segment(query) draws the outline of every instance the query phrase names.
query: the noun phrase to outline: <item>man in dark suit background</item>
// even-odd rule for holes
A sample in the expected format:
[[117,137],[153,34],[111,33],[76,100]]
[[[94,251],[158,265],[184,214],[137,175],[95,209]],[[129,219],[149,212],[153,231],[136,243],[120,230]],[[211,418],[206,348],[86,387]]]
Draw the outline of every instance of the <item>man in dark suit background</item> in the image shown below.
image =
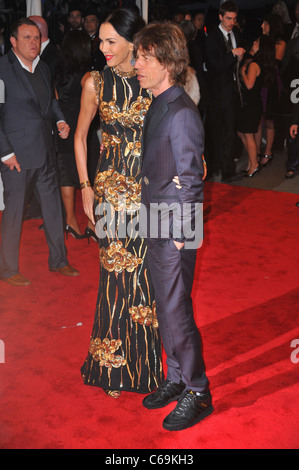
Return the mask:
[[294,5],[294,10],[295,22],[294,22],[292,30],[291,29],[290,39],[294,39],[298,37],[299,37],[299,1],[296,1]]
[[205,155],[207,159],[207,163],[209,175],[216,174],[220,171],[222,176],[223,181],[229,180],[235,173],[235,165],[237,138],[237,112],[240,101],[240,92],[238,78],[238,66],[245,52],[244,48],[239,46],[240,40],[238,31],[235,27],[237,21],[238,7],[231,1],[226,1],[220,6],[219,13],[220,25],[213,30],[208,35],[206,39],[206,55],[208,74],[207,82],[209,87],[210,104],[207,117],[208,147],[208,151]]
[[[137,36],[135,44],[137,77],[142,87],[152,91],[154,99],[145,120],[143,135],[143,156],[140,225],[148,226],[146,230],[149,263],[155,294],[158,321],[164,348],[167,355],[167,378],[159,388],[143,400],[143,405],[150,409],[163,407],[178,399],[177,407],[163,420],[163,428],[172,431],[184,429],[194,425],[214,411],[201,350],[201,339],[194,320],[191,294],[196,258],[196,248],[202,240],[193,240],[191,236],[202,232],[202,212],[198,218],[198,208],[203,202],[203,166],[202,157],[204,141],[203,127],[197,108],[183,89],[189,60],[187,45],[181,29],[173,24],[152,24],[143,29]],[[173,180],[177,175],[179,179],[180,190]],[[143,208],[147,214],[142,216]],[[161,208],[160,214],[157,205]]]
[[95,9],[89,8],[84,13],[84,17],[83,26],[85,31],[89,34],[91,41],[92,68],[94,70],[101,71],[106,64],[106,60],[104,55],[99,47],[100,42],[99,37],[99,26],[100,24],[98,14]]
[[16,21],[12,26],[10,40],[13,48],[0,59],[0,75],[3,97],[0,107],[0,168],[4,190],[4,210],[1,222],[0,270],[1,279],[12,285],[19,286],[29,285],[30,281],[19,273],[19,247],[24,207],[33,189],[41,206],[44,223],[45,234],[49,249],[49,269],[67,276],[76,276],[80,273],[68,264],[64,239],[63,221],[60,194],[55,167],[55,154],[52,129],[53,122],[57,122],[57,127],[61,138],[68,138],[69,126],[65,123],[63,115],[53,94],[50,72],[48,66],[40,60],[40,32],[35,23],[25,18]]
[[[41,42],[40,57],[48,66],[50,70],[52,81],[54,81],[55,67],[56,67],[58,52],[57,48],[54,44],[50,42],[48,35],[48,25],[46,21],[42,16],[34,15],[29,17],[38,27],[40,31],[41,35]],[[28,206],[24,214],[24,220],[28,220],[37,218],[41,218],[41,210],[40,205],[37,200],[34,194],[32,194],[31,198],[28,202]],[[42,224],[40,228],[43,228]]]

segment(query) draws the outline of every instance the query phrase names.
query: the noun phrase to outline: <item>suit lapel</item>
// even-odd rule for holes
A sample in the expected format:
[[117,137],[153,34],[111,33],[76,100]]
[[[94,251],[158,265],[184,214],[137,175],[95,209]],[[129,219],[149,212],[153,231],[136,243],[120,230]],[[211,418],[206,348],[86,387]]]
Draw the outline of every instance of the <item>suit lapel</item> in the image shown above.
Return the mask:
[[181,94],[182,90],[178,87],[174,87],[171,93],[156,106],[152,109],[150,108],[147,115],[146,115],[143,133],[143,139],[144,151],[145,151],[149,143],[156,132],[163,118],[168,110],[168,104],[173,101]]
[[12,67],[17,79],[21,84],[21,88],[24,88],[28,94],[32,97],[38,107],[38,101],[35,93],[22,67],[14,53],[10,50],[8,54],[9,56],[10,62],[12,63]]
[[45,109],[44,114],[46,115],[49,109],[50,104],[52,100],[52,96],[51,89],[52,91],[51,84],[48,79],[48,78],[44,72],[43,67],[41,67],[41,62],[38,62],[40,63],[36,66],[40,68],[39,69],[42,75],[46,85],[46,89],[48,94],[48,100],[47,105]]
[[[12,64],[13,69],[15,74],[16,74],[17,78],[21,83],[23,88],[27,91],[34,101],[39,111],[43,114],[41,109],[39,105],[38,99],[34,90],[29,80],[20,63],[14,53],[10,50],[8,54],[9,55],[9,59]],[[47,78],[42,69],[42,67],[40,67],[41,72],[44,80],[47,85],[48,93],[48,101],[45,113],[47,112],[51,101],[50,88]],[[39,64],[36,66],[38,67],[41,65]]]
[[164,115],[165,115],[168,109],[168,105],[166,101],[162,101],[156,109],[151,112],[151,108],[149,111],[147,116],[146,117],[143,136],[145,148],[147,146],[155,132]]
[[[220,40],[221,40],[223,47],[226,51],[229,51],[228,44],[225,38],[223,33],[222,32],[218,26],[217,31],[218,35]],[[232,31],[234,35],[236,43],[237,48],[238,47],[239,41],[239,37],[238,32],[236,29],[232,29],[234,30]]]

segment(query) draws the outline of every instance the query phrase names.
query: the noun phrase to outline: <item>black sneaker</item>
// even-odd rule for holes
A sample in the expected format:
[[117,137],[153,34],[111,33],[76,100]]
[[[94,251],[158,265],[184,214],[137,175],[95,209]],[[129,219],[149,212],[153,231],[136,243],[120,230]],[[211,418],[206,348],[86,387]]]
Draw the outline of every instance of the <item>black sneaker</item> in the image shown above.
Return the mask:
[[178,384],[170,381],[166,379],[156,391],[147,396],[143,400],[143,406],[149,409],[154,409],[161,408],[178,399],[184,390],[186,386],[182,381]]
[[170,431],[179,431],[193,426],[209,415],[213,412],[212,399],[210,392],[206,393],[200,393],[186,390],[179,399],[175,409],[163,420],[163,427]]

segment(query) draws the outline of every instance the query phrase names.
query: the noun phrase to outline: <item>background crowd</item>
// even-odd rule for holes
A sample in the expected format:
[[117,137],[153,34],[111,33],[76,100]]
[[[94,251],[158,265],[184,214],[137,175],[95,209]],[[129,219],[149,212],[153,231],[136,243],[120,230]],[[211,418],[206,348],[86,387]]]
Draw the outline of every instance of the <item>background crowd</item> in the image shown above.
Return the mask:
[[[219,23],[219,10],[212,7],[203,11],[176,7],[179,2],[153,1],[149,1],[149,22],[160,21],[172,21],[181,25],[188,42],[191,67],[196,73],[200,96],[198,107],[204,122],[206,134],[205,156],[208,170],[207,180],[219,174],[223,181],[228,181],[235,176],[236,163],[245,149],[248,155],[248,163],[243,176],[253,176],[262,168],[271,163],[274,153],[287,147],[287,155],[285,177],[290,179],[295,175],[298,163],[298,139],[290,139],[289,130],[294,103],[289,99],[295,87],[294,82],[299,76],[299,2],[273,1],[256,10],[238,10],[238,17],[233,29],[238,45],[246,51],[237,62],[237,68],[229,78],[227,66],[216,53],[217,46],[213,34]],[[78,77],[88,70],[102,70],[106,62],[99,49],[98,28],[109,13],[119,6],[119,0],[84,0],[79,3],[63,0],[45,0],[42,4],[43,17],[46,21],[48,30],[43,40],[47,46],[47,53],[44,57],[51,69],[56,87],[60,88],[60,101],[65,113],[71,108],[72,123],[71,127],[74,133],[79,107],[81,85]],[[6,0],[1,2],[0,27],[0,55],[5,54],[10,47],[9,36],[10,23],[16,18],[26,16],[26,0]],[[81,233],[76,221],[73,208],[74,189],[78,184],[75,165],[69,171],[65,165],[60,170],[62,177],[62,194],[67,212],[67,222],[80,237]],[[78,45],[86,40],[86,34],[91,38],[90,60],[83,57]],[[77,95],[71,97],[62,89],[69,77],[75,73],[77,78],[77,86],[73,84],[71,92]],[[234,78],[239,89],[239,95],[236,101],[230,99],[229,84]],[[66,159],[64,154],[73,152],[64,141],[57,152],[64,155],[57,162],[71,162],[71,157]],[[74,35],[63,44],[68,32],[79,29],[83,33],[79,38]],[[134,0],[121,1],[122,7],[136,7]],[[251,62],[256,63],[259,71],[255,81],[252,77],[254,68]],[[95,169],[97,154],[91,157],[91,174]],[[268,36],[272,40],[264,41],[264,36]],[[73,41],[73,53],[69,50]],[[256,41],[263,36],[262,43]],[[62,64],[69,69],[63,71]],[[81,64],[77,63],[80,56]]]

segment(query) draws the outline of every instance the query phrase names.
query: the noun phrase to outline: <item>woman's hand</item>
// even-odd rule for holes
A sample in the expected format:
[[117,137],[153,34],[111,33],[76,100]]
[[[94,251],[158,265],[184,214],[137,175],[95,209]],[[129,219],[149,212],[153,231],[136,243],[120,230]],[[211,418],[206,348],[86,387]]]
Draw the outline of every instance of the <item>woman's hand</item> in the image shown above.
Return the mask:
[[82,194],[82,198],[83,208],[85,213],[90,221],[95,225],[94,210],[94,192],[92,188],[90,187],[86,187],[81,190]]

